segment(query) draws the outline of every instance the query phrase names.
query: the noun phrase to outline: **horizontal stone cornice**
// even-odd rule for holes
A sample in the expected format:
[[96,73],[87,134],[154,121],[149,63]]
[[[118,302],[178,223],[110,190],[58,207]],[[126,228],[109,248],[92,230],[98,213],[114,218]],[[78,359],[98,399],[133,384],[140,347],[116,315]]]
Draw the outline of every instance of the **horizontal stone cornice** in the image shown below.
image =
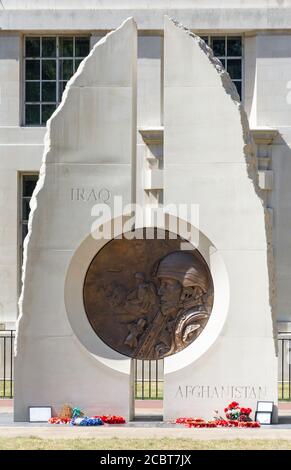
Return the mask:
[[16,31],[53,30],[81,30],[104,31],[116,29],[123,20],[133,15],[140,30],[155,31],[162,31],[165,14],[184,24],[190,29],[201,30],[227,30],[232,31],[269,30],[286,30],[291,29],[291,7],[265,8],[225,8],[185,8],[111,9],[41,9],[0,10],[0,29],[7,31],[12,30]]

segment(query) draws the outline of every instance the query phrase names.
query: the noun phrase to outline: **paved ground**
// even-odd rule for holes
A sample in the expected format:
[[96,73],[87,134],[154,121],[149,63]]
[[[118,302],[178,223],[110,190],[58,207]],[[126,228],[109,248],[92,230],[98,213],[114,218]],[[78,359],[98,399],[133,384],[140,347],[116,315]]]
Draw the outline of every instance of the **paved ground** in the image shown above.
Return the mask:
[[98,438],[103,439],[107,438],[142,439],[149,438],[153,439],[168,438],[188,438],[200,440],[207,440],[212,439],[216,440],[227,439],[258,439],[291,440],[291,425],[288,429],[275,427],[266,427],[259,429],[190,429],[177,425],[171,425],[156,423],[140,423],[133,426],[127,425],[118,425],[114,426],[106,425],[98,427],[90,427],[86,428],[55,425],[25,425],[9,426],[5,425],[0,427],[0,437],[12,438],[17,437],[27,437],[32,436],[47,439],[52,439],[93,438]]
[[98,427],[89,427],[85,428],[66,425],[50,425],[46,423],[39,424],[33,423],[13,423],[12,401],[8,400],[1,400],[0,405],[0,437],[12,438],[20,436],[25,437],[33,436],[47,439],[51,438],[70,439],[78,437],[100,438],[100,439],[117,437],[127,439],[161,438],[165,437],[172,438],[188,438],[200,440],[241,439],[270,439],[291,440],[291,403],[286,403],[280,404],[280,417],[278,425],[265,426],[259,429],[188,429],[181,425],[158,421],[142,421],[142,415],[150,413],[154,415],[161,411],[160,407],[157,404],[143,403],[138,404],[140,420],[122,425],[106,425]]

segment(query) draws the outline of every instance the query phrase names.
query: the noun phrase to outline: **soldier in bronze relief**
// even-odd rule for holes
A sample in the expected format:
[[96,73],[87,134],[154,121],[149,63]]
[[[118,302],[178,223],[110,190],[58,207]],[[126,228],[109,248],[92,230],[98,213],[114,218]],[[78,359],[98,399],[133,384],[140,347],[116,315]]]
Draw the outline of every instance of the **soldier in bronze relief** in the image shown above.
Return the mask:
[[[115,243],[111,248],[111,253],[120,263],[120,269],[105,270],[108,265],[108,257],[102,250],[94,259],[86,276],[84,288],[84,303],[89,320],[96,333],[110,346],[122,353],[140,359],[159,359],[182,350],[198,337],[206,324],[210,315],[213,301],[213,286],[211,276],[206,263],[197,250],[189,251],[178,251],[177,240],[114,240],[107,245]],[[133,267],[125,260],[126,256],[132,263]],[[131,253],[138,256],[134,259],[130,258]],[[135,266],[145,270],[134,271]],[[140,250],[142,241],[144,245],[144,251]],[[96,262],[100,255],[100,263]]]
[[205,270],[198,262],[191,253],[179,251],[171,253],[161,260],[157,267],[156,277],[159,281],[158,295],[159,299],[159,309],[152,322],[141,337],[135,353],[137,357],[151,358],[158,359],[172,354],[181,350],[189,344],[202,330],[208,319],[209,315],[204,306],[203,297],[207,291],[207,278]]

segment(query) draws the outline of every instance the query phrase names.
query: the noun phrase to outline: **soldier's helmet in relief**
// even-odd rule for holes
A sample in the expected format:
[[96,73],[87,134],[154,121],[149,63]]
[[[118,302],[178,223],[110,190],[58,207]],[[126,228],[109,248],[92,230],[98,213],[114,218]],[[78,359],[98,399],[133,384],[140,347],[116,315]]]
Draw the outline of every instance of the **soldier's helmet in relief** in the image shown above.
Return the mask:
[[161,260],[156,268],[156,272],[155,274],[157,278],[170,278],[179,281],[183,287],[191,287],[198,286],[206,293],[209,282],[207,270],[201,261],[190,253],[185,251],[176,251],[167,255]]

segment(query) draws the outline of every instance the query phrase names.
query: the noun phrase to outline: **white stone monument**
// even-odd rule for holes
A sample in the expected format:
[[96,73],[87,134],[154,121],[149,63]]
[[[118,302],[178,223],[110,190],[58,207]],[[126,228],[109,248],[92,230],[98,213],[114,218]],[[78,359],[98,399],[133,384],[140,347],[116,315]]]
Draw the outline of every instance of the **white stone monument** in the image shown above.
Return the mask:
[[164,81],[164,203],[197,203],[199,207],[200,244],[198,248],[209,264],[214,284],[214,306],[209,321],[198,339],[181,352],[165,359],[164,419],[180,416],[200,416],[211,418],[214,409],[222,410],[232,400],[255,409],[257,400],[269,400],[277,402],[277,363],[272,316],[272,305],[274,301],[271,232],[268,220],[269,215],[264,205],[257,182],[256,159],[253,151],[247,118],[232,81],[219,62],[201,39],[166,18],[165,24]]
[[[23,288],[20,300],[20,317],[18,322],[17,347],[15,366],[15,419],[22,422],[28,419],[28,405],[52,404],[54,413],[58,412],[63,403],[71,403],[81,407],[86,414],[111,413],[123,415],[128,418],[132,407],[133,393],[130,359],[115,352],[98,339],[91,328],[82,308],[82,280],[93,257],[100,247],[90,234],[93,221],[91,210],[94,204],[105,201],[110,204],[115,195],[122,196],[124,201],[130,203],[132,196],[132,169],[135,157],[136,119],[136,79],[137,35],[134,21],[129,19],[97,44],[68,83],[62,102],[48,123],[43,162],[38,183],[32,201],[29,231],[24,250]],[[66,278],[71,261],[71,277],[74,287],[66,288]]]
[[[128,419],[133,415],[133,379],[132,360],[110,348],[94,332],[86,316],[83,299],[84,280],[91,261],[108,240],[96,240],[91,236],[92,206],[100,201],[111,207],[114,196],[122,196],[124,203],[132,203],[137,199],[146,205],[148,200],[142,197],[143,190],[151,188],[163,192],[163,204],[196,204],[199,208],[199,226],[194,226],[195,239],[190,239],[208,264],[214,285],[214,304],[208,323],[196,340],[183,350],[164,359],[164,419],[186,416],[211,417],[215,408],[221,409],[232,400],[255,409],[257,400],[271,400],[277,403],[277,368],[272,313],[273,302],[271,236],[267,212],[257,184],[256,160],[252,146],[247,119],[234,86],[220,63],[202,40],[166,17],[164,40],[164,140],[162,168],[149,170],[136,159],[137,32],[133,19],[128,19],[116,30],[97,43],[68,84],[61,104],[48,123],[44,158],[39,181],[33,197],[28,236],[25,241],[23,275],[23,288],[20,300],[15,371],[15,421],[28,420],[28,405],[52,405],[55,413],[66,402],[79,406],[88,414],[105,413],[122,414]],[[146,143],[150,134],[161,135],[163,128],[141,131]]]

